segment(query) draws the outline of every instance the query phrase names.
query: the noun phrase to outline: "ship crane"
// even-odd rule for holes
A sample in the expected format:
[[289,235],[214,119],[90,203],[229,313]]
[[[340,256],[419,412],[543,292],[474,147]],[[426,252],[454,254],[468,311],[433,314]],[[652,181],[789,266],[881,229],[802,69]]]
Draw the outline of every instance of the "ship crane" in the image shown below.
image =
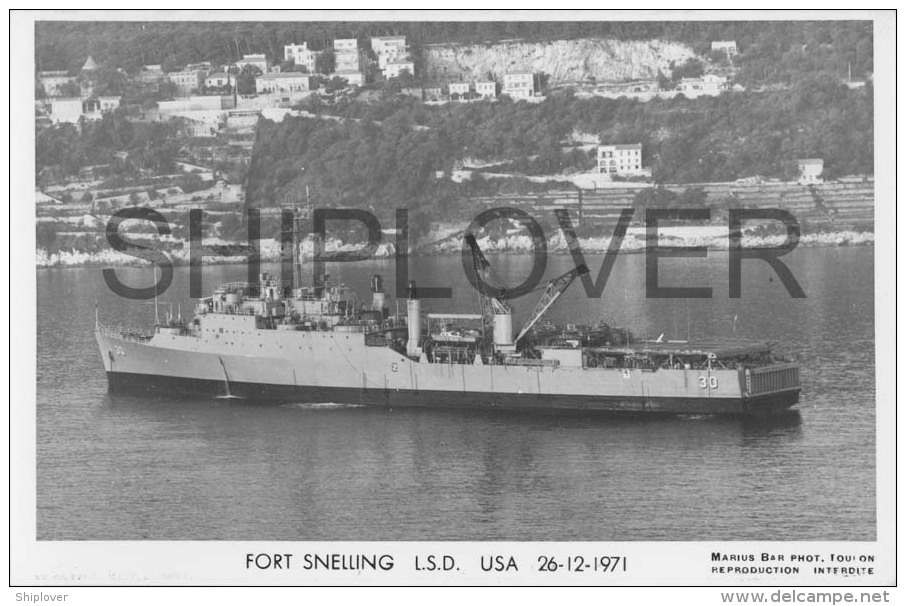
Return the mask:
[[493,327],[494,345],[496,351],[515,356],[517,343],[547,312],[556,301],[568,288],[575,279],[589,271],[587,266],[583,264],[549,282],[542,296],[525,325],[514,340],[512,326],[513,309],[510,305],[489,292],[487,282],[483,280],[490,272],[490,264],[481,251],[474,236],[470,233],[465,239],[471,250],[476,273],[482,279],[477,283],[482,317],[485,324]]
[[483,254],[473,234],[467,234],[465,240],[471,250],[475,271],[479,278],[477,285],[481,314],[485,323],[494,325],[494,315],[512,314],[512,309],[507,303],[486,291],[488,286],[485,280],[489,275],[491,265]]
[[547,312],[557,300],[569,287],[576,278],[589,272],[587,265],[583,264],[570,271],[550,281],[547,286],[541,298],[526,323],[515,338],[515,343],[519,342],[537,323]]

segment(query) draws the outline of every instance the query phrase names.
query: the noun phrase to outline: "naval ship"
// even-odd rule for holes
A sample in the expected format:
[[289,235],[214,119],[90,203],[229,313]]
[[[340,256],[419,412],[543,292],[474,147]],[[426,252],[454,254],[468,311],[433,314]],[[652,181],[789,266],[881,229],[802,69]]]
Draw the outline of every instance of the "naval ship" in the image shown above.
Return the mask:
[[[494,408],[546,411],[598,411],[612,413],[694,415],[756,415],[780,411],[796,404],[800,394],[799,366],[773,353],[767,344],[749,341],[711,342],[636,340],[629,330],[606,325],[554,325],[544,319],[557,300],[587,268],[582,265],[550,281],[523,327],[514,331],[512,304],[493,289],[478,288],[479,313],[423,313],[416,283],[409,282],[404,312],[390,313],[380,274],[371,277],[371,302],[359,302],[346,285],[324,274],[297,288],[263,272],[256,283],[225,283],[210,296],[199,300],[191,322],[169,316],[148,331],[107,326],[96,320],[96,335],[110,390],[184,397],[235,398],[258,402],[339,403],[385,406]],[[473,256],[476,275],[487,277],[490,266],[472,235],[465,237]]]

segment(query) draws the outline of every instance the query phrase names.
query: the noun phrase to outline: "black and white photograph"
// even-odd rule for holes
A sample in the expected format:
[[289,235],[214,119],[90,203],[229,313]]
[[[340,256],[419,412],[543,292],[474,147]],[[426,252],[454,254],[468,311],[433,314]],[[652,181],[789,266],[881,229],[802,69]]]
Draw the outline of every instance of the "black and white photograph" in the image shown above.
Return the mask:
[[709,593],[712,603],[810,600],[741,593],[745,586],[799,587],[851,586],[852,602],[886,602],[895,583],[895,12],[891,11],[13,11],[11,15],[11,268],[11,581],[19,601],[36,601],[54,585],[474,585],[737,586],[736,593]]

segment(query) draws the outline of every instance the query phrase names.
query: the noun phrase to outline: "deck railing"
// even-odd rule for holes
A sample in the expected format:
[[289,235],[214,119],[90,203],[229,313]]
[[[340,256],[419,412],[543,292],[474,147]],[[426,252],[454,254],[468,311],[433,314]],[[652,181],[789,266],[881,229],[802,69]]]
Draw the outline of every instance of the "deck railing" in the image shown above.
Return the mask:
[[140,327],[133,327],[119,326],[113,327],[97,323],[96,326],[96,332],[105,336],[121,340],[139,343],[143,343],[149,340],[153,337],[153,333],[146,328]]
[[251,308],[243,308],[237,305],[225,305],[221,310],[209,312],[214,314],[218,313],[226,315],[253,316],[258,315],[256,310]]

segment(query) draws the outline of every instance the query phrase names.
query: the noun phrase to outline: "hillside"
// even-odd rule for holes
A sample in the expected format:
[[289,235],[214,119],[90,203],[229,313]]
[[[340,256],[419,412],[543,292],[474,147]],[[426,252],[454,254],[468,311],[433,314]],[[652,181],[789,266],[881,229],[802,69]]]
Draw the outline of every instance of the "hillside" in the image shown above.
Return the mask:
[[606,39],[578,39],[535,42],[519,41],[501,42],[493,44],[434,45],[423,47],[422,58],[428,74],[442,75],[448,80],[462,80],[485,79],[491,76],[498,79],[505,73],[513,71],[527,71],[548,74],[550,84],[556,84],[594,79],[601,81],[617,81],[656,78],[659,71],[669,77],[672,63],[680,64],[695,55],[691,47],[684,43],[658,40],[636,41]]
[[[35,63],[38,70],[66,69],[75,74],[90,53],[98,63],[136,73],[145,64],[163,64],[165,70],[206,59],[220,65],[236,61],[244,53],[266,53],[272,61],[283,56],[283,45],[306,41],[316,51],[330,46],[334,38],[358,38],[360,48],[367,48],[371,36],[404,35],[413,50],[426,49],[441,78],[444,70],[478,70],[475,75],[486,76],[479,70],[505,71],[510,61],[534,61],[537,52],[541,71],[567,79],[580,74],[613,74],[617,80],[654,74],[649,66],[659,66],[676,51],[707,55],[713,40],[735,40],[739,48],[737,80],[745,85],[790,84],[807,75],[827,74],[842,80],[851,71],[853,78],[866,79],[873,70],[872,22],[868,21],[662,21],[636,22],[610,21],[543,22],[531,21],[482,22],[342,21],[325,22],[281,21],[268,22],[168,21],[38,21],[35,26]],[[576,65],[567,67],[565,61],[547,60],[562,41],[572,41],[561,48],[577,60]],[[595,58],[588,66],[579,48],[595,41],[600,44],[587,47]],[[635,47],[649,45],[654,48],[650,53]],[[499,52],[504,56],[499,61],[490,56]],[[630,60],[622,69],[616,62]],[[460,72],[448,71],[446,77]]]
[[260,121],[249,173],[247,201],[257,206],[269,206],[302,196],[307,188],[326,206],[366,207],[387,215],[402,204],[439,217],[451,213],[464,197],[518,192],[518,181],[477,178],[461,184],[437,178],[438,171],[451,171],[465,158],[506,162],[506,173],[538,175],[592,170],[595,161],[587,152],[563,147],[574,131],[597,135],[603,142],[641,142],[643,166],[651,167],[658,182],[678,184],[733,181],[757,175],[788,180],[796,176],[796,158],[823,157],[826,178],[873,173],[872,87],[853,90],[828,78],[804,80],[787,90],[758,93],[727,92],[718,97],[661,99],[645,103],[624,99],[578,98],[568,93],[549,95],[542,103],[484,102],[428,107],[410,99],[389,96],[379,103],[331,106],[339,115],[360,120],[334,121],[289,116],[280,123]]

